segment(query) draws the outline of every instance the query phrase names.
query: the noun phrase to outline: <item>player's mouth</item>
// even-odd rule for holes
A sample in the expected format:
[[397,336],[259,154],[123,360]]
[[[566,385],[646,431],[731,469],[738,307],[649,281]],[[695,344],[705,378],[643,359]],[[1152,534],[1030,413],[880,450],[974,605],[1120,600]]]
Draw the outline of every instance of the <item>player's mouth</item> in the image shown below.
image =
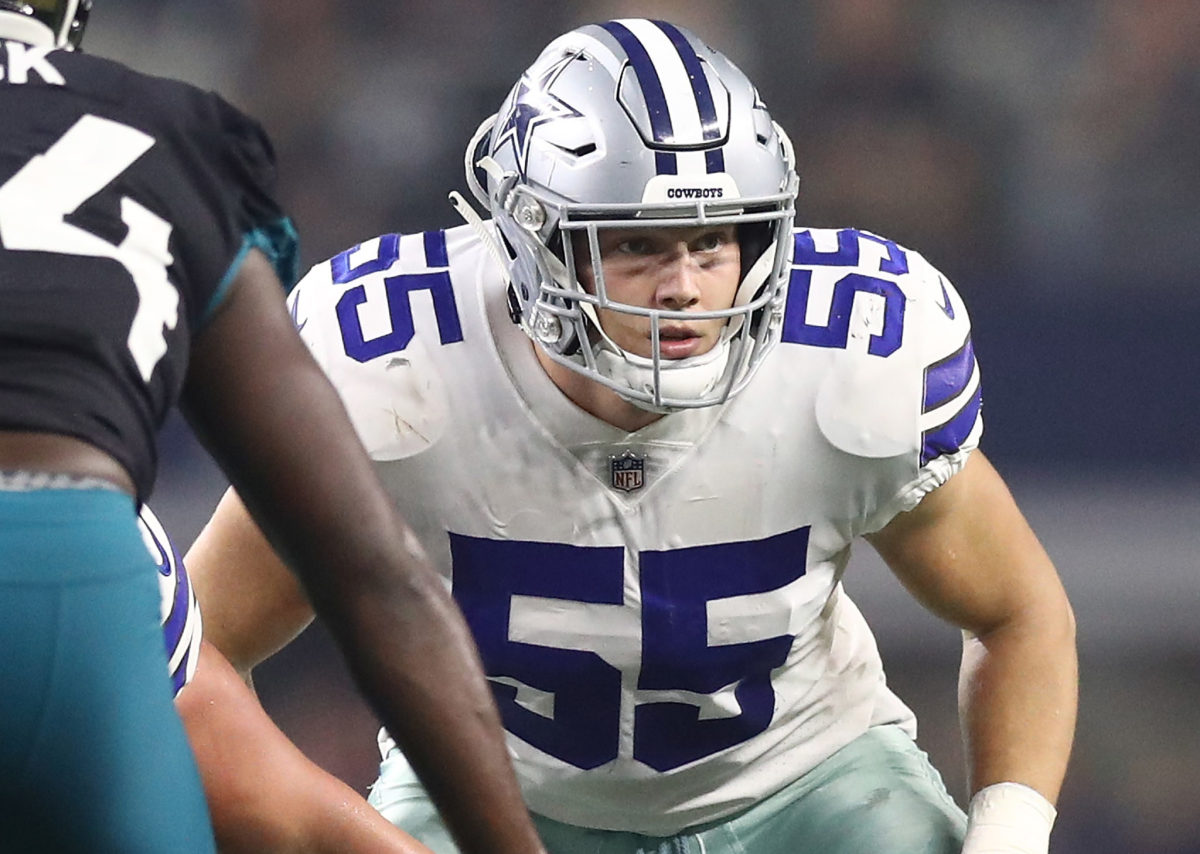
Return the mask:
[[680,359],[699,354],[704,341],[703,337],[685,326],[667,326],[659,329],[659,347],[661,356],[670,359]]

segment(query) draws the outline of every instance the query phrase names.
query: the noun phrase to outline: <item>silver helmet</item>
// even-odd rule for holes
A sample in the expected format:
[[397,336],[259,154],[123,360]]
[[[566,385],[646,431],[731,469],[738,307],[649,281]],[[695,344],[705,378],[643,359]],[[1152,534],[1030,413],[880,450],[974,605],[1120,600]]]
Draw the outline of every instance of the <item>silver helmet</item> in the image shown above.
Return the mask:
[[[643,408],[661,412],[719,404],[743,388],[779,338],[793,243],[791,233],[798,182],[790,140],[770,117],[754,86],[728,59],[685,30],[661,21],[627,19],[580,27],[551,42],[508,95],[497,114],[482,124],[467,152],[468,184],[492,215],[503,245],[499,253],[509,275],[513,316],[552,359],[608,387]],[[656,226],[691,227],[734,223],[742,256],[741,280],[731,309],[703,312],[640,307],[610,300],[605,289],[597,234],[599,229]],[[659,355],[659,324],[716,318],[726,320],[718,345],[705,354],[674,360]],[[597,317],[600,309],[649,317],[653,355],[644,358],[622,349],[605,334]],[[576,274],[581,265],[593,269],[594,285],[589,293]],[[587,245],[588,259],[575,257]]]

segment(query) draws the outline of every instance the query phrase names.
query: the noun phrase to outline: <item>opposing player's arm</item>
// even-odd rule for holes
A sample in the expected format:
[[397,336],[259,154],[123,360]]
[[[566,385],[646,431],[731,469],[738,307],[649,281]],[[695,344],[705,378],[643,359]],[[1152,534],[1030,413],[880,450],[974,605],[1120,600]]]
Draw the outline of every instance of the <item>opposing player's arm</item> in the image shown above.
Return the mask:
[[184,393],[185,413],[224,470],[269,542],[301,580],[308,597],[340,645],[359,684],[409,758],[464,853],[537,852],[542,850],[512,773],[500,722],[467,626],[446,589],[380,485],[337,394],[296,333],[286,309],[278,281],[266,258],[254,249],[244,261],[224,303],[195,341]]
[[195,677],[177,696],[176,703],[199,767],[221,854],[354,854],[429,854],[429,850],[383,818],[357,792],[307,759],[272,722],[226,660],[208,642],[203,642]]
[[1077,707],[1077,665],[1073,613],[1053,564],[1023,516],[999,474],[979,451],[973,452],[962,470],[908,511],[899,515],[868,539],[911,593],[933,612],[965,630],[960,687],[960,707],[969,764],[971,793],[997,783],[1018,783],[1034,789],[1051,802],[1057,798],[1071,750]]

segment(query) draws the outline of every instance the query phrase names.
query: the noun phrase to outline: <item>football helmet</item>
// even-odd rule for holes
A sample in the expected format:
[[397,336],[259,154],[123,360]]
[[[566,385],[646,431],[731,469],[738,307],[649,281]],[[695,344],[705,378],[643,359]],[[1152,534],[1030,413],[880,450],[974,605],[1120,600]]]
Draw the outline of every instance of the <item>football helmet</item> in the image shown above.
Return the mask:
[[54,47],[73,50],[79,47],[94,0],[0,0],[0,12],[10,12],[24,15],[45,25],[51,32]]
[[[644,409],[662,412],[719,404],[743,388],[779,338],[793,243],[791,233],[798,184],[791,144],[782,129],[774,123],[751,82],[728,59],[685,30],[660,20],[628,19],[584,26],[552,41],[471,140],[466,159],[468,184],[492,217],[500,239],[490,241],[509,278],[510,306],[515,320],[552,359],[608,387]],[[736,224],[742,259],[741,279],[732,307],[718,311],[677,311],[618,303],[606,296],[597,233],[605,228],[702,226]],[[659,325],[715,318],[726,320],[719,343],[705,354],[674,360],[659,355]],[[600,309],[649,317],[653,356],[641,357],[622,349],[606,335],[597,315]],[[586,245],[595,285],[589,292],[576,275]]]

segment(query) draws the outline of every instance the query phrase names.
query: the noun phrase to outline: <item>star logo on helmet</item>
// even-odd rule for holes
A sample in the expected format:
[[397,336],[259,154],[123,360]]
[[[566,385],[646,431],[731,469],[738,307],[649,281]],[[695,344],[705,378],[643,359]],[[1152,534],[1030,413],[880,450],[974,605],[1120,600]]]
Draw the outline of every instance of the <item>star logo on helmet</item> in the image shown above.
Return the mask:
[[524,75],[518,85],[517,93],[507,114],[500,124],[495,149],[500,149],[507,141],[512,143],[520,174],[525,175],[532,131],[539,125],[563,118],[579,118],[583,115],[547,90],[564,66],[575,58],[570,54],[553,63],[546,71],[535,77],[528,74]]

